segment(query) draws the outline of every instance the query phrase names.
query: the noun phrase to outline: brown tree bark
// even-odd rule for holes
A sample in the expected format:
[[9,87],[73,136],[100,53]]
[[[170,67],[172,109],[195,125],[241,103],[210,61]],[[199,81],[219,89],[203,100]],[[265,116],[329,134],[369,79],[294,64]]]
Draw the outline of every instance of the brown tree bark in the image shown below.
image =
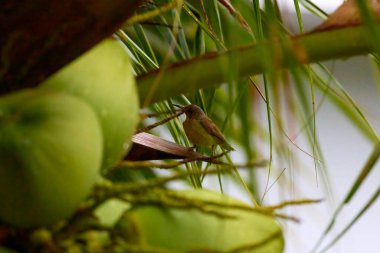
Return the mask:
[[120,27],[127,18],[131,16],[138,6],[140,0],[67,0],[63,1],[53,0],[0,0],[0,94],[23,88],[35,86],[63,66],[90,48],[103,39],[111,35],[116,29]]

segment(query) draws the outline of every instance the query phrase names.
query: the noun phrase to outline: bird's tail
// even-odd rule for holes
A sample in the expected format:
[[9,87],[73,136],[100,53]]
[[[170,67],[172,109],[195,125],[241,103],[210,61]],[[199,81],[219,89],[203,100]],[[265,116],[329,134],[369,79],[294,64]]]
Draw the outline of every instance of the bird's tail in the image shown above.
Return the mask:
[[226,142],[225,142],[221,145],[220,146],[224,149],[230,151],[235,151],[235,150],[231,145]]

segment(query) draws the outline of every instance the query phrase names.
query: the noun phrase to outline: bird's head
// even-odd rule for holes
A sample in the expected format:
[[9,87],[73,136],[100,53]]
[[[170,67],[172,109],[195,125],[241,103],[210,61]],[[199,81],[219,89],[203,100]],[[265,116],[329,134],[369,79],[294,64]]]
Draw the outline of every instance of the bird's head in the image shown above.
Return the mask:
[[186,117],[194,119],[198,119],[202,117],[204,114],[203,110],[199,107],[196,105],[192,104],[185,106],[179,108],[181,108],[180,110],[186,114]]

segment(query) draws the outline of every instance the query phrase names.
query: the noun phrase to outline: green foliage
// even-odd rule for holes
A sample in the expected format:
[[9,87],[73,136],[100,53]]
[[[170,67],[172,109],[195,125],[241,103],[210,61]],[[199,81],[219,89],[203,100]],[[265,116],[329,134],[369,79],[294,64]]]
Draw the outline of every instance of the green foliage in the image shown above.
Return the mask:
[[[156,102],[167,100],[177,103],[195,103],[201,106],[212,119],[222,128],[227,139],[236,144],[248,160],[264,157],[285,163],[294,156],[289,152],[292,146],[315,159],[316,174],[321,173],[324,186],[329,192],[330,185],[326,169],[323,165],[323,155],[318,142],[315,115],[323,101],[327,99],[334,103],[337,109],[373,143],[378,143],[378,136],[355,101],[320,61],[376,52],[379,41],[377,37],[379,28],[364,1],[358,1],[359,10],[366,25],[357,27],[343,27],[339,29],[295,36],[284,26],[281,14],[275,1],[265,1],[265,8],[261,8],[258,1],[230,1],[230,7],[221,1],[164,1],[183,4],[182,9],[178,8],[148,20],[156,25],[138,24],[125,29],[126,35],[136,42],[137,47],[142,47],[138,42],[142,36],[151,44],[150,53],[160,67],[156,70],[138,73],[138,87],[142,106],[148,106]],[[326,19],[326,13],[309,0],[294,1],[300,31],[304,30],[299,4],[317,16]],[[292,121],[297,123],[297,132],[308,140],[309,147],[300,147],[287,135]],[[236,173],[232,178],[243,185],[250,193],[257,193],[254,172],[243,180]],[[265,106],[267,122],[263,124],[256,112]],[[270,153],[265,155],[258,145],[269,142]],[[148,11],[160,7],[161,2],[156,2],[146,7]],[[270,161],[268,177],[269,182],[272,167],[278,170]],[[373,168],[372,164],[362,169],[363,174]],[[360,179],[353,189],[361,186],[365,177]],[[321,94],[322,100],[318,101],[316,96]],[[253,202],[261,200],[255,195]],[[143,64],[144,59],[137,64]]]

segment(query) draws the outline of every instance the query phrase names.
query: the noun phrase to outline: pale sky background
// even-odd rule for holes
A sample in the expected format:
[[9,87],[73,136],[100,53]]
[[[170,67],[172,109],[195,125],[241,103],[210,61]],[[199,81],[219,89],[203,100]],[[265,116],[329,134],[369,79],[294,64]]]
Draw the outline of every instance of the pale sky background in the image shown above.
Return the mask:
[[[287,224],[286,233],[286,253],[310,252],[311,248],[326,226],[335,207],[345,196],[352,185],[373,147],[331,104],[326,103],[317,116],[317,128],[318,134],[326,160],[332,187],[335,198],[333,204],[325,203],[317,208],[313,207],[297,207],[291,208],[291,213],[301,218],[302,224]],[[376,87],[376,81],[374,71],[374,66],[367,57],[356,57],[343,61],[335,61],[334,74],[360,105],[368,118],[378,131],[380,130],[380,104],[379,93]],[[371,252],[378,252],[380,248],[380,221],[379,217],[380,211],[380,199],[366,213],[336,245],[327,252],[332,253],[348,252],[352,253]],[[364,205],[372,194],[378,189],[380,180],[380,165],[378,165],[365,182],[362,188],[350,204],[346,206],[336,224],[333,236],[349,223]],[[323,191],[310,180],[305,182],[303,177],[296,178],[294,183],[303,188],[303,196],[316,197],[324,195]],[[330,0],[321,0],[312,1],[328,13],[333,11],[344,1]],[[294,0],[283,0],[283,9],[288,11],[293,9]],[[303,17],[306,25],[308,17],[305,10]],[[329,62],[328,67],[333,65]]]

